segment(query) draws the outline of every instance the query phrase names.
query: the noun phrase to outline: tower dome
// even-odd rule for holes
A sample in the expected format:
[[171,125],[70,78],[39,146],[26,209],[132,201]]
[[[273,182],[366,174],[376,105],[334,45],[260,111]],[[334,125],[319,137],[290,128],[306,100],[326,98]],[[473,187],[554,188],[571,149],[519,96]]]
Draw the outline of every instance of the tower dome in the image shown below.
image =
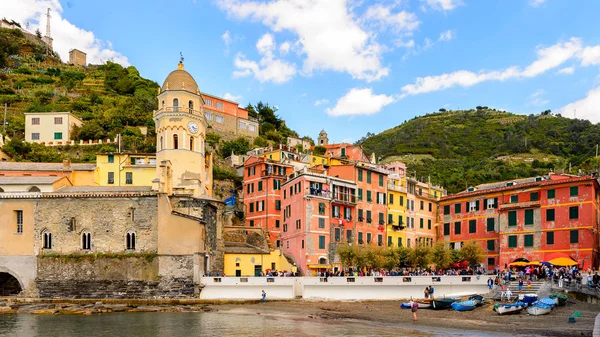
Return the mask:
[[196,82],[192,76],[188,72],[184,70],[184,66],[182,62],[179,62],[178,69],[171,72],[166,78],[163,84],[161,89],[161,93],[168,90],[181,90],[189,92],[193,94],[199,95],[200,94],[198,86]]

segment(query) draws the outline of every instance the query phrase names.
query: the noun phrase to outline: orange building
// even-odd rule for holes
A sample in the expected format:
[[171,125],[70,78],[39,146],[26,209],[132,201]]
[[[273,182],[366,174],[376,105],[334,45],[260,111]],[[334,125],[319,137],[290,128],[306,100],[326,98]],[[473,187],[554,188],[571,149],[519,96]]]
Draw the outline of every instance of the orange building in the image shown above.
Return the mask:
[[293,167],[290,165],[275,162],[265,158],[252,156],[247,159],[244,164],[244,184],[243,184],[246,225],[250,227],[264,228],[268,230],[272,242],[279,240],[278,234],[281,230],[282,208],[281,188],[287,177],[287,175],[292,173]]
[[586,176],[582,177],[560,174],[551,174],[546,177],[535,177],[482,185],[470,188],[464,192],[442,198],[440,221],[443,225],[438,232],[438,237],[450,243],[450,247],[458,249],[464,241],[474,240],[480,243],[486,252],[487,258],[485,262],[490,270],[496,267],[504,268],[518,258],[524,258],[530,261],[547,261],[552,254],[559,253],[567,254],[583,268],[598,267],[600,259],[598,245],[599,218],[598,214],[600,189],[597,176]]
[[338,177],[345,180],[356,182],[357,188],[356,200],[357,206],[354,229],[356,233],[357,244],[375,244],[381,246],[385,245],[385,240],[384,242],[387,214],[387,171],[365,164],[349,164],[345,165],[336,165],[329,168],[327,174],[332,177]]

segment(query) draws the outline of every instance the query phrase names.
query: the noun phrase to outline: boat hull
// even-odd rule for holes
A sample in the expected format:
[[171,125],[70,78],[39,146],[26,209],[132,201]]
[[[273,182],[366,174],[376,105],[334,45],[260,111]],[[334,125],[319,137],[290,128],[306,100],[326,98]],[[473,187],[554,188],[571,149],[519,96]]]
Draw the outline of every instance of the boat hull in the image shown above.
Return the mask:
[[421,309],[428,309],[432,307],[431,301],[425,300],[423,301],[416,301],[418,304],[418,308]]
[[555,304],[559,306],[564,306],[568,300],[568,296],[567,296],[563,294],[554,294],[549,297],[555,300]]
[[452,303],[452,308],[457,311],[469,311],[475,309],[476,305],[476,302],[471,300],[467,301],[459,302],[456,302]]
[[442,310],[451,308],[452,303],[456,302],[455,301],[455,300],[446,299],[443,299],[439,300],[432,300],[431,303],[431,309],[436,310]]
[[542,307],[534,305],[532,306],[531,306],[526,309],[528,313],[529,314],[535,316],[541,315],[545,315],[550,313],[552,309],[551,307]]
[[522,306],[518,306],[510,305],[508,306],[502,305],[496,308],[496,312],[501,315],[505,315],[516,314],[520,313],[523,309],[523,307]]

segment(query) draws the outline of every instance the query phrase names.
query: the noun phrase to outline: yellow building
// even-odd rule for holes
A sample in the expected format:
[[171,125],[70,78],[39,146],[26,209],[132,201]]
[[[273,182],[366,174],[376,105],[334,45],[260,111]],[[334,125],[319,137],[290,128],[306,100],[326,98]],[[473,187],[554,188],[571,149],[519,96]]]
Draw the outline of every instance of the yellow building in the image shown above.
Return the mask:
[[348,161],[337,158],[334,158],[330,156],[319,155],[311,154],[310,157],[309,162],[309,166],[311,167],[319,165],[325,165],[330,166],[339,165],[343,165],[348,163]]
[[145,154],[137,153],[133,154],[127,153],[115,153],[113,154],[98,154],[96,160],[96,169],[94,173],[94,181],[96,186],[152,186],[152,182],[156,177],[156,154]]
[[[444,191],[442,187],[432,185],[431,183],[422,182],[412,178],[406,178],[407,200],[410,204],[406,209],[407,219],[406,238],[407,246],[423,245],[432,246],[435,242],[438,223],[438,201],[444,195]],[[408,226],[408,219],[410,219],[410,226]]]
[[406,240],[406,206],[408,201],[407,192],[406,179],[396,174],[392,174],[388,176],[388,219],[386,227],[387,235],[387,246],[394,247],[406,246],[407,241]]
[[259,276],[261,271],[287,271],[296,272],[297,270],[285,257],[280,250],[263,250],[248,245],[244,243],[226,243],[224,262],[224,275],[229,276]]
[[25,113],[25,141],[50,144],[65,144],[70,141],[70,134],[74,126],[82,127],[83,122],[74,115],[68,112],[33,112],[31,113]]

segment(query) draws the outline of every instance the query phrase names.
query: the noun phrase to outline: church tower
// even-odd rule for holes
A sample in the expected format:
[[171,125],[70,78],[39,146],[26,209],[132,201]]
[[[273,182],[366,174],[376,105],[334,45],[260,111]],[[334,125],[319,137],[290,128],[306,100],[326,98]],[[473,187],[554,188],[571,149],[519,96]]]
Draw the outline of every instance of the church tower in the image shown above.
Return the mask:
[[321,130],[321,131],[319,134],[318,140],[318,144],[316,145],[321,146],[328,145],[328,138],[327,134],[325,130]]
[[171,72],[165,80],[157,96],[159,107],[154,113],[154,119],[156,130],[157,179],[155,179],[155,188],[160,192],[169,194],[188,195],[195,197],[212,196],[212,155],[205,152],[205,143],[207,124],[203,110],[203,101],[197,83],[189,73],[184,70],[183,57],[178,65],[178,69]]

